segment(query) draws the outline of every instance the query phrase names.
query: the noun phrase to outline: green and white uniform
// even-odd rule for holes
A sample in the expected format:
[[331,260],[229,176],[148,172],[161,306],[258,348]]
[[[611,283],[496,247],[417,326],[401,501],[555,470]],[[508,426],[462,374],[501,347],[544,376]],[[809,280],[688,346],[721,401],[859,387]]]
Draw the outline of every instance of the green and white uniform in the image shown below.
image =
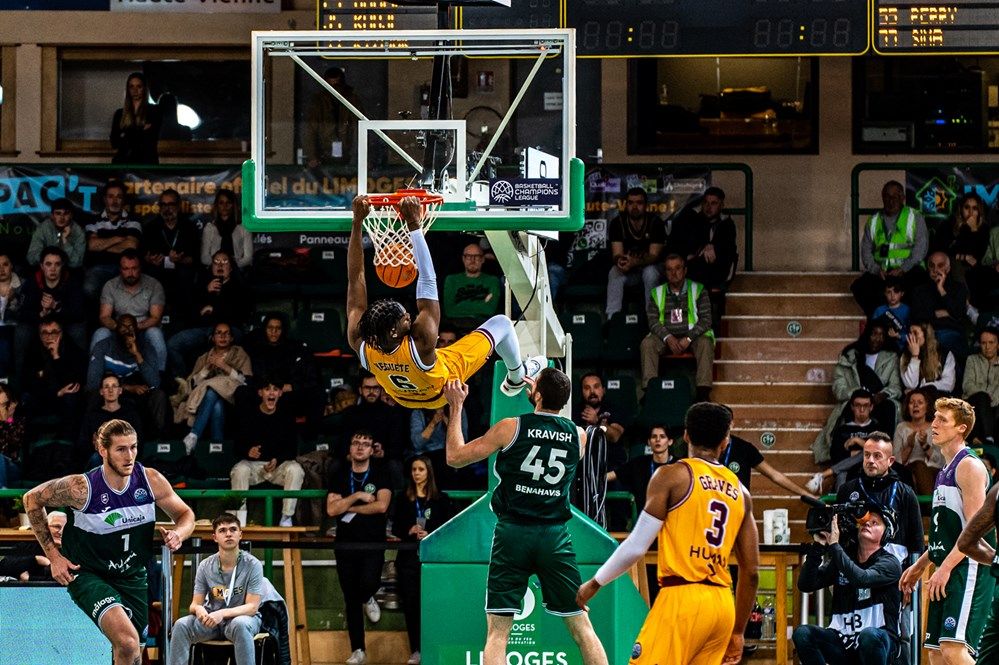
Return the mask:
[[[977,653],[979,642],[985,623],[987,611],[993,596],[995,581],[986,568],[966,557],[952,571],[945,589],[946,599],[928,602],[927,631],[924,647],[938,650],[941,642],[958,642],[966,645],[973,655]],[[938,567],[952,550],[966,524],[962,495],[956,479],[957,467],[966,458],[970,456],[975,464],[983,464],[970,448],[964,448],[937,474],[933,497],[928,549],[930,561]],[[995,547],[995,536],[990,533],[985,539]]]
[[486,613],[512,615],[520,611],[530,576],[536,573],[541,584],[543,604],[548,612],[562,617],[581,613],[575,602],[575,595],[581,583],[574,552],[566,524],[571,515],[570,496],[576,469],[580,459],[580,441],[577,426],[569,420],[555,414],[534,413],[519,416],[517,430],[510,443],[497,454],[495,472],[499,479],[490,505],[498,520],[493,539],[486,596]]
[[64,532],[61,553],[70,561],[80,566],[68,589],[73,600],[100,627],[101,618],[108,609],[117,605],[123,606],[143,643],[147,620],[148,608],[146,564],[153,554],[153,539],[155,528],[155,500],[143,466],[137,462],[125,488],[119,492],[111,488],[104,477],[102,466],[83,474],[88,484],[88,497],[84,508],[70,511]]

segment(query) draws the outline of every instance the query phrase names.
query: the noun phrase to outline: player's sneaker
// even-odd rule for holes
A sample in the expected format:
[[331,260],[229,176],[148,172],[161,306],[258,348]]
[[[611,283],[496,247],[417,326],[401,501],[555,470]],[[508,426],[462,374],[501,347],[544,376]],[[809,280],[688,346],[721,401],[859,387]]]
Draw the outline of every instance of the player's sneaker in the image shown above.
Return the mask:
[[373,623],[377,623],[381,617],[381,610],[376,599],[372,597],[364,603],[364,610],[369,620]]
[[[548,366],[548,359],[544,356],[533,356],[524,360],[522,364],[526,377],[536,379],[542,370]],[[519,394],[527,385],[526,381],[512,382],[508,374],[501,383],[500,388],[501,392],[508,397],[513,397]]]
[[367,662],[365,650],[358,649],[353,651],[350,657],[345,661],[346,665],[363,665]]

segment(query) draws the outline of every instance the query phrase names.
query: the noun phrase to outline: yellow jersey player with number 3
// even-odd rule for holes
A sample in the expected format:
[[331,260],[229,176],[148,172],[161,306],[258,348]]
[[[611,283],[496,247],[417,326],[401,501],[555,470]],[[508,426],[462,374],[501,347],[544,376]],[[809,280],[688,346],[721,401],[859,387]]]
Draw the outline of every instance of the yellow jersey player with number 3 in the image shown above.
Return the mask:
[[[733,414],[724,406],[705,402],[693,405],[687,412],[685,438],[690,448],[690,457],[657,469],[649,483],[645,508],[630,535],[578,593],[577,603],[582,609],[598,590],[631,568],[645,554],[655,538],[659,537],[658,573],[660,591],[632,649],[630,664],[641,665],[734,665],[742,659],[743,635],[757,591],[759,548],[750,495],[734,474],[718,461],[728,444]],[[729,568],[734,552],[740,571],[734,603]]]
[[416,197],[404,197],[400,203],[400,215],[407,225],[418,275],[416,294],[418,313],[414,320],[399,301],[388,299],[379,300],[368,306],[362,247],[362,223],[369,213],[371,204],[367,196],[359,195],[353,200],[353,222],[348,248],[347,336],[349,344],[358,354],[362,367],[372,373],[384,390],[403,406],[410,408],[438,408],[447,403],[442,391],[449,380],[464,382],[482,367],[494,350],[506,364],[509,373],[500,386],[504,395],[515,396],[526,387],[525,377],[534,379],[546,365],[548,360],[541,356],[522,359],[518,339],[511,320],[502,314],[492,317],[470,333],[446,348],[436,349],[441,314],[433,263],[422,229],[423,206]]

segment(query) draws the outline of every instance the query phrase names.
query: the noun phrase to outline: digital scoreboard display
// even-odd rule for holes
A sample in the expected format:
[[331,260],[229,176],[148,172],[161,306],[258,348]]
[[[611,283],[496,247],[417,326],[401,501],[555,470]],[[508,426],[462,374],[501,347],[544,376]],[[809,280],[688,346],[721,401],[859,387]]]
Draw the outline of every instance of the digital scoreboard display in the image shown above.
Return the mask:
[[563,1],[572,2],[576,0],[512,0],[510,7],[461,7],[459,28],[464,29],[506,29],[561,28]]
[[869,47],[869,6],[865,0],[569,0],[566,7],[566,27],[575,28],[577,55],[587,57],[629,56],[748,55],[756,56],[792,55],[854,55],[864,53]]
[[874,48],[880,54],[898,54],[907,53],[932,54],[999,53],[999,0],[949,0],[945,2],[930,2],[911,0],[874,0]]
[[421,28],[431,29],[437,26],[433,7],[407,7],[385,0],[317,0],[317,30],[376,30],[413,29]]

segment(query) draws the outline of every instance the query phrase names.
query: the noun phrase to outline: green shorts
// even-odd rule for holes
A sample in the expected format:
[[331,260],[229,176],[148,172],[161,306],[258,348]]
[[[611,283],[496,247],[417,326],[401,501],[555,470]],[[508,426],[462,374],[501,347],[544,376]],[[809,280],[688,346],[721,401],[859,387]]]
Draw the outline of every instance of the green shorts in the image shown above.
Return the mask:
[[995,583],[988,567],[966,559],[953,570],[945,588],[946,596],[942,601],[929,601],[924,647],[939,650],[941,642],[956,642],[965,644],[972,655],[977,654],[980,640],[993,598]]
[[977,661],[977,665],[999,665],[999,595],[993,597],[993,599],[986,623],[980,638]]
[[72,599],[91,619],[101,629],[100,621],[106,611],[115,606],[121,606],[129,617],[138,634],[140,644],[144,644],[148,618],[148,599],[147,580],[145,575],[131,579],[117,580],[107,580],[91,572],[81,571],[67,587]]
[[560,616],[578,615],[582,612],[576,604],[575,599],[581,580],[570,536],[565,524],[529,524],[507,521],[499,521],[494,531],[487,584],[486,613],[512,616],[520,612],[531,575],[537,575],[542,590],[542,604],[549,613]]

